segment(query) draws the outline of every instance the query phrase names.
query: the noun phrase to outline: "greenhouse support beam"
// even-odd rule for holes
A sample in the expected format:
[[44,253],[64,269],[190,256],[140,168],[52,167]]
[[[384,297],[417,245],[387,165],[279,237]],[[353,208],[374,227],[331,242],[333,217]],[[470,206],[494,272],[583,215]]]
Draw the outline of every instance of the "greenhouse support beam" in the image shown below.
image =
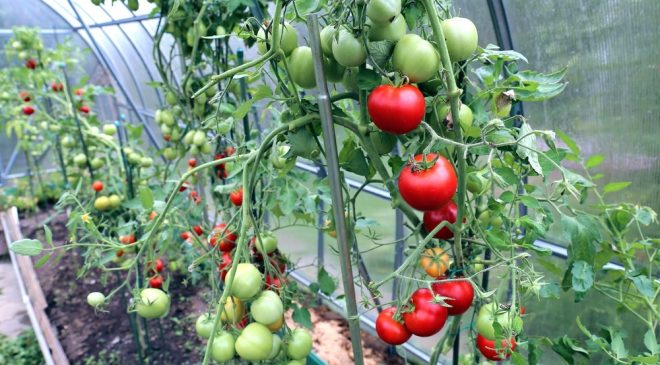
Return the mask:
[[346,310],[352,346],[354,364],[363,365],[363,356],[360,332],[359,317],[357,308],[355,287],[353,279],[351,252],[351,246],[349,242],[349,234],[344,213],[344,205],[339,162],[336,140],[329,95],[324,71],[320,38],[320,29],[317,15],[311,13],[307,18],[311,45],[314,61],[314,68],[316,81],[319,90],[318,101],[324,140],[333,207],[333,212],[337,234],[340,267],[346,302]]
[[[117,19],[105,22],[102,22],[94,24],[87,25],[88,28],[96,28],[117,25],[143,21],[146,20],[155,19],[160,15],[156,13],[153,17],[149,15],[143,15],[127,18]],[[71,28],[76,31],[85,29],[85,25],[75,27]]]

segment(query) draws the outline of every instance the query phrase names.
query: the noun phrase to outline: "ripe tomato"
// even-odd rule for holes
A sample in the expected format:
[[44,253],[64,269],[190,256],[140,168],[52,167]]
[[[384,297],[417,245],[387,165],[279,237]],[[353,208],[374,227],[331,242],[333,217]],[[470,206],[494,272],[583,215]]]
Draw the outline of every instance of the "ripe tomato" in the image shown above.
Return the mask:
[[240,206],[242,205],[243,195],[243,188],[240,188],[230,193],[230,201],[236,206]]
[[268,274],[266,274],[265,279],[265,289],[277,291],[283,286],[279,277],[274,277]]
[[232,259],[231,256],[228,252],[223,252],[220,263],[218,266],[218,270],[220,274],[222,281],[224,282],[228,271],[232,263]]
[[24,102],[28,102],[31,101],[31,97],[29,93],[25,91],[21,91],[20,93],[19,91],[19,96]]
[[88,294],[87,299],[87,303],[91,306],[95,308],[97,308],[101,306],[105,303],[106,298],[104,294],[99,292],[92,292]]
[[268,326],[278,321],[282,318],[284,311],[283,303],[278,294],[270,290],[266,290],[261,292],[257,298],[252,303],[250,307],[250,313],[255,321]]
[[336,38],[333,37],[332,44],[332,52],[336,61],[343,66],[348,67],[356,67],[362,65],[366,61],[367,55],[366,49],[361,39],[360,39],[353,34],[346,28],[341,28]]
[[249,323],[242,331],[235,343],[235,349],[241,359],[249,361],[258,361],[268,359],[272,351],[273,343],[272,335],[269,329],[265,326],[259,323]]
[[412,293],[411,300],[414,307],[412,312],[403,313],[403,319],[406,327],[414,334],[421,337],[426,337],[431,336],[440,331],[444,325],[448,316],[447,309],[439,303],[433,303],[434,297],[432,292],[426,288],[421,288]]
[[[423,215],[423,220],[425,229],[430,232],[443,222],[447,221],[452,224],[456,224],[457,214],[457,206],[451,199],[450,201],[437,210],[425,211]],[[449,227],[442,227],[433,237],[446,240],[452,238],[454,234]]]
[[454,62],[466,60],[476,51],[478,44],[478,35],[476,27],[473,22],[468,19],[459,17],[443,20],[442,25],[443,32],[446,42],[450,58]]
[[223,331],[214,338],[211,350],[211,358],[216,361],[222,363],[226,362],[234,358],[235,354],[235,340],[231,333]]
[[150,319],[162,317],[168,313],[170,303],[170,299],[168,295],[160,289],[150,288],[146,288],[141,291],[140,296],[140,300],[136,305],[137,314],[145,318]]
[[24,106],[22,109],[23,114],[28,115],[28,116],[33,114],[35,110],[33,107],[28,105],[29,106]]
[[286,349],[288,357],[296,360],[300,360],[304,359],[308,356],[312,349],[312,337],[310,333],[305,329],[301,328],[294,329],[287,345],[287,349]]
[[474,296],[474,289],[468,280],[448,281],[442,281],[443,278],[439,278],[441,281],[432,284],[432,289],[434,294],[449,298],[444,301],[448,304],[452,306],[447,309],[449,315],[458,315],[466,312],[471,306]]
[[495,361],[499,361],[508,359],[513,351],[515,351],[516,345],[515,337],[511,337],[508,341],[504,339],[501,339],[499,348],[496,347],[494,340],[487,339],[487,338],[479,334],[478,333],[476,341],[476,345],[479,350],[483,356],[490,360]]
[[417,87],[410,85],[405,85],[398,87],[387,85],[380,85],[371,92],[368,98],[367,105],[369,114],[375,125],[383,131],[395,134],[404,134],[416,129],[423,119],[425,112],[425,102],[424,97]]
[[83,105],[79,107],[80,112],[85,113],[83,114],[88,114],[91,110],[89,106]]
[[429,276],[436,278],[441,276],[445,273],[449,266],[450,259],[448,254],[441,248],[436,247],[425,250],[422,254],[419,261],[420,266],[424,269]]
[[262,284],[262,277],[260,272],[253,264],[247,263],[240,263],[237,268],[231,290],[232,295],[235,296],[241,300],[248,300],[254,297],[261,290]]
[[92,185],[93,190],[97,192],[99,192],[103,190],[104,186],[102,182],[97,180]]
[[59,92],[63,91],[64,86],[63,85],[61,82],[57,83],[58,82],[52,82],[51,85],[51,89],[55,92]]
[[151,211],[148,217],[149,222],[150,221],[153,221],[156,217],[157,215],[156,211]]
[[314,63],[311,48],[306,46],[301,46],[294,49],[289,57],[288,62],[291,79],[299,86],[306,89],[310,89],[316,87],[316,82],[314,70]]
[[162,276],[158,275],[153,277],[149,280],[149,285],[152,289],[153,288],[161,289],[163,284],[163,280]]
[[156,259],[154,265],[155,271],[160,273],[161,272],[162,272],[164,268],[164,264],[162,260],[160,259]]
[[188,160],[188,165],[190,168],[194,168],[196,165],[196,159],[194,158],[192,158]]
[[392,57],[392,64],[396,70],[409,78],[411,82],[418,83],[424,82],[432,78],[438,71],[440,67],[440,58],[438,53],[432,44],[415,34],[405,34],[396,44]]
[[[287,56],[298,46],[297,37],[297,31],[292,25],[286,22],[280,28],[281,32],[280,37],[280,48]],[[267,37],[263,28],[260,28],[257,35],[257,47],[260,54],[265,54],[272,43],[272,25],[269,29],[269,33]]]
[[[217,242],[217,239],[220,239],[219,250],[224,252],[228,252],[232,250],[235,246],[236,241],[238,236],[233,232],[226,228],[226,223],[221,223],[216,225],[214,229],[216,233],[211,237],[215,239],[215,242]],[[214,246],[214,243],[211,243],[212,246]]]
[[203,230],[200,225],[197,225],[193,226],[193,231],[199,236],[201,236],[203,234]]
[[25,62],[25,66],[28,68],[33,70],[36,69],[37,65],[37,61],[33,59],[29,59]]
[[75,88],[74,93],[78,96],[83,96],[84,92],[84,89],[80,88],[76,89]]
[[133,234],[129,234],[129,235],[120,236],[119,239],[122,244],[132,244],[136,242],[136,239],[134,235]]
[[393,318],[397,309],[396,307],[389,307],[380,312],[376,320],[376,326],[375,324],[376,331],[380,339],[391,345],[399,345],[405,343],[412,335],[412,334],[403,323],[398,321]]
[[191,238],[190,233],[191,232],[182,232],[180,235],[181,239],[183,240],[187,240]]
[[423,164],[419,164],[423,158],[422,154],[414,156],[415,165],[408,164],[403,169],[399,176],[398,188],[403,199],[412,207],[420,211],[435,210],[440,208],[451,200],[456,191],[457,185],[457,177],[453,165],[447,159],[442,156],[431,153],[426,155],[426,163],[432,162],[437,157],[436,162],[430,167],[425,170]]

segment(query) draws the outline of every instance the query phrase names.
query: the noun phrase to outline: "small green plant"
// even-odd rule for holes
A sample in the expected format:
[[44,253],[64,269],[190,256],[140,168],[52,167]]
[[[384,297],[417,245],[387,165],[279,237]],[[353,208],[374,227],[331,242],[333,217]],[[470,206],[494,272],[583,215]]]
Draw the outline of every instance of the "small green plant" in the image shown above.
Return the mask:
[[0,364],[23,365],[31,365],[45,363],[34,332],[30,329],[23,332],[17,337],[13,339],[3,335],[0,335]]

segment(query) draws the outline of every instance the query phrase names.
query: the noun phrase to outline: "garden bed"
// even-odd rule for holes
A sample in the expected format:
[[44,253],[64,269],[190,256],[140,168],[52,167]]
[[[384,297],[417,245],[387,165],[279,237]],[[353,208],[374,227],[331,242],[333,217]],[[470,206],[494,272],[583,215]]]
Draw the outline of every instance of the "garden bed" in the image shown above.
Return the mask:
[[[82,278],[77,278],[77,269],[83,260],[74,249],[61,256],[61,260],[52,260],[36,271],[48,304],[46,312],[56,330],[67,356],[72,364],[136,364],[136,352],[126,312],[126,302],[129,298],[112,297],[104,312],[96,311],[86,303],[86,297],[89,292],[115,286],[115,277],[111,276],[108,283],[100,284],[100,271],[93,270]],[[163,319],[148,321],[152,364],[195,364],[202,360],[204,342],[195,334],[194,319],[207,308],[202,293],[198,288],[185,285],[186,276],[174,273],[169,288],[172,299],[170,315]],[[313,324],[314,350],[318,356],[331,365],[341,365],[353,363],[347,322],[338,314],[323,306],[310,309]],[[53,233],[54,244],[61,244],[67,240],[66,214],[56,214],[52,211],[44,211],[35,215],[21,219],[20,227],[25,237],[43,239],[43,222],[50,219],[49,226]],[[365,364],[404,364],[400,357],[388,353],[387,346],[375,337],[363,332],[362,337],[365,355]]]

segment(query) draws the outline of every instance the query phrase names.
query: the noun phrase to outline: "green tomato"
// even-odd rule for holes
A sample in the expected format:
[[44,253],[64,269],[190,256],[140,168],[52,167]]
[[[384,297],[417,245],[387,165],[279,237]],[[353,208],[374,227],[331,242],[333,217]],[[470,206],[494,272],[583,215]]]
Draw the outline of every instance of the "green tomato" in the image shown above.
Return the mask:
[[235,350],[242,359],[249,361],[259,361],[268,359],[272,351],[273,343],[272,335],[269,329],[265,326],[259,323],[249,323],[242,331],[235,343]]
[[339,32],[337,39],[333,39],[332,46],[333,55],[336,61],[343,66],[348,67],[356,67],[362,65],[366,61],[367,55],[366,49],[362,41],[344,27]]
[[442,24],[443,33],[445,38],[450,58],[453,62],[457,62],[467,60],[476,51],[478,44],[478,33],[476,27],[472,21],[468,19],[459,17],[455,17],[443,21]]
[[377,24],[384,24],[390,22],[395,17],[401,13],[401,0],[370,0],[367,5],[366,10],[367,17],[372,21]]
[[333,57],[332,47],[333,39],[335,36],[337,28],[331,25],[327,25],[329,26],[324,27],[320,34],[321,47],[323,52],[326,57]]
[[226,362],[234,358],[235,354],[235,340],[233,336],[228,332],[223,332],[215,336],[211,349],[211,357],[214,361],[221,362]]
[[75,140],[71,137],[67,135],[63,137],[62,136],[61,142],[62,146],[68,148],[74,147],[75,145]]
[[473,124],[474,116],[472,111],[467,105],[463,104],[462,104],[459,110],[459,121],[462,128],[465,129],[469,128]]
[[216,29],[215,34],[218,36],[222,36],[226,35],[226,29],[222,26],[217,26]]
[[346,68],[338,63],[331,57],[329,58],[324,56],[323,61],[323,66],[327,81],[334,82],[338,82],[342,81],[344,74]]
[[305,46],[301,46],[294,49],[291,53],[288,60],[289,70],[290,71],[292,80],[298,85],[306,89],[310,89],[316,87],[316,81],[314,71],[314,62],[311,48]]
[[485,178],[481,172],[474,171],[467,174],[467,185],[466,183],[467,188],[471,193],[479,195],[486,191],[486,190],[490,185],[490,180]]
[[396,145],[397,141],[396,137],[392,134],[379,131],[375,131],[370,133],[369,137],[371,141],[376,149],[376,152],[380,155],[384,155],[389,153],[393,150]]
[[202,338],[207,339],[211,337],[215,317],[208,313],[204,313],[199,316],[195,323],[195,329],[197,334]]
[[396,42],[402,38],[408,31],[407,24],[403,15],[399,14],[390,22],[383,24],[376,24],[367,19],[366,24],[370,25],[369,32],[369,41],[381,41],[386,40]]
[[342,81],[342,83],[347,90],[350,91],[358,91],[359,88],[358,83],[358,79],[359,69],[357,68],[347,68],[344,74]]
[[[280,27],[281,32],[280,45],[282,51],[287,55],[288,55],[298,46],[297,33],[296,29],[292,25],[287,22],[285,22],[283,27]],[[264,29],[260,28],[257,35],[257,46],[259,53],[263,55],[267,52],[267,43],[269,46],[272,41],[272,34],[269,34],[267,39]],[[272,28],[268,31],[272,31]]]
[[204,132],[200,130],[197,130],[194,134],[193,139],[193,143],[198,146],[201,146],[206,143],[206,136]]
[[97,157],[95,158],[93,158],[90,162],[91,167],[95,170],[101,168],[104,164],[102,159]]
[[139,4],[138,0],[128,0],[127,5],[128,9],[132,11],[137,11],[139,8]]
[[284,312],[283,304],[278,294],[270,290],[265,290],[253,301],[250,307],[250,312],[255,321],[267,326],[271,325],[277,322],[281,319]]
[[140,163],[142,158],[142,156],[137,153],[130,153],[128,156],[128,160],[130,164],[136,165]]
[[476,328],[478,333],[490,340],[496,340],[496,334],[492,323],[496,322],[506,331],[510,330],[512,321],[509,317],[509,311],[501,310],[496,303],[487,303],[481,307],[478,313],[476,323]]
[[110,206],[113,210],[114,209],[118,208],[121,204],[122,199],[117,195],[115,194],[111,194],[113,195],[110,195],[108,199],[109,199]]
[[287,345],[287,353],[289,357],[296,360],[300,360],[304,359],[308,356],[312,349],[312,337],[310,333],[306,330],[302,328],[296,328],[292,333],[291,337]]
[[140,300],[136,305],[137,314],[144,318],[150,319],[163,317],[167,314],[170,304],[170,299],[168,295],[160,289],[151,288],[147,288],[141,290],[140,296]]
[[112,136],[116,134],[117,133],[117,129],[115,125],[113,124],[107,124],[103,125],[103,133],[109,136]]
[[101,196],[97,198],[96,198],[94,202],[94,206],[96,210],[104,211],[109,209],[111,205],[109,198],[105,196]]
[[99,292],[92,292],[88,294],[87,299],[87,303],[91,306],[95,308],[97,308],[101,306],[106,303],[105,302],[106,298],[104,294]]
[[306,362],[303,362],[299,360],[292,360],[288,362],[287,361],[286,365],[305,365]]
[[167,91],[165,98],[167,103],[172,106],[177,104],[178,102],[178,98],[174,92],[170,91],[168,93]]
[[258,250],[263,254],[269,254],[273,252],[277,249],[278,245],[278,241],[276,237],[271,234],[265,234],[260,237],[261,238],[256,240],[255,245]]
[[141,167],[146,168],[151,167],[153,163],[153,161],[151,158],[147,157],[142,157],[140,161],[140,165]]
[[171,161],[177,158],[177,153],[175,149],[171,147],[168,147],[163,150],[163,154],[165,158],[166,159]]
[[438,72],[440,65],[440,59],[439,55],[431,43],[414,34],[405,34],[397,43],[394,49],[392,59],[392,63],[395,69],[409,78],[411,82],[418,83],[424,82],[432,78]]
[[238,265],[235,275],[234,282],[231,289],[231,294],[241,300],[248,300],[258,294],[262,286],[262,279],[261,274],[257,268],[253,264],[247,263],[242,263]]
[[195,134],[196,134],[194,130],[191,130],[187,132],[183,138],[183,143],[187,145],[191,145],[193,142]]
[[268,359],[272,359],[276,357],[280,352],[282,347],[282,342],[281,338],[277,335],[273,334],[272,337],[273,343],[271,352],[268,357]]
[[73,160],[76,165],[80,167],[84,167],[86,165],[87,161],[86,155],[81,153],[76,155],[75,155]]

